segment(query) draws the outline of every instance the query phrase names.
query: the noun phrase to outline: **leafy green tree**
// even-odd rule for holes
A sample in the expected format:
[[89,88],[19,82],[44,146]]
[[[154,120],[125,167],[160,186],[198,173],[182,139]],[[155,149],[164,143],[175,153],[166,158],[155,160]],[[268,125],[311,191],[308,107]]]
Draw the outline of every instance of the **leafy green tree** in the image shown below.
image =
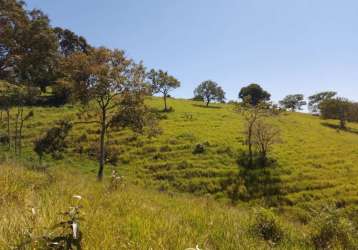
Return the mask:
[[167,98],[170,92],[175,89],[180,87],[180,83],[177,79],[170,75],[166,72],[162,71],[163,70],[155,71],[153,68],[148,74],[148,79],[150,80],[152,87],[153,92],[156,93],[161,93],[163,94],[164,104],[164,111],[168,111],[167,104]]
[[12,83],[23,84],[31,86],[37,86],[44,90],[50,83],[56,79],[56,73],[58,54],[58,45],[56,36],[50,25],[50,21],[46,15],[39,10],[25,11],[23,1],[5,0],[1,2],[1,18],[0,20],[2,27],[0,35],[0,74],[2,78],[6,79]]
[[269,101],[271,96],[268,92],[264,90],[261,86],[255,83],[254,83],[242,88],[239,93],[239,98],[245,101],[254,106],[258,105],[261,102]]
[[[136,115],[132,114],[139,109],[130,109],[127,107],[126,111],[132,111],[123,116],[124,112],[120,108],[123,100],[123,96],[129,92],[136,90],[141,90],[145,79],[145,69],[142,64],[136,64],[126,58],[123,51],[117,50],[113,51],[105,48],[99,48],[94,50],[91,54],[87,55],[83,53],[76,53],[71,55],[68,62],[73,62],[68,65],[71,70],[70,75],[74,82],[74,87],[75,95],[83,104],[90,105],[92,100],[94,107],[88,110],[95,110],[95,115],[96,119],[93,121],[86,121],[86,123],[93,122],[99,124],[100,134],[99,142],[100,146],[100,153],[99,161],[98,180],[102,180],[105,162],[105,153],[106,136],[110,127],[120,126],[126,117],[126,125],[129,126],[129,122],[133,126],[140,126],[139,119],[139,111]],[[134,102],[137,104],[142,102]],[[126,104],[131,105],[127,102]]]
[[331,99],[327,99],[321,102],[319,106],[321,113],[321,117],[324,119],[338,119],[340,122],[340,128],[342,129],[346,129],[346,123],[349,119],[349,112],[352,105],[352,103],[348,100],[344,98],[338,97],[337,98]]
[[337,92],[331,91],[324,91],[326,92],[321,92],[308,97],[309,100],[308,105],[310,111],[311,109],[311,112],[315,113],[319,112],[319,104],[323,101],[327,99],[330,99],[336,96]]
[[220,102],[224,101],[225,97],[225,93],[221,87],[215,82],[210,80],[208,80],[203,82],[195,89],[194,94],[196,97],[200,97],[199,96],[203,99],[206,104],[207,107],[211,101],[218,101]]
[[26,10],[24,8],[24,2],[20,1],[12,0],[2,0],[0,3],[0,70],[0,79],[10,79],[13,75],[13,69],[14,69],[16,60],[21,57],[23,53],[21,45],[23,38],[23,34],[27,29],[29,22]]
[[287,109],[291,109],[292,113],[293,112],[296,110],[300,110],[303,108],[301,107],[307,104],[306,100],[305,102],[304,99],[304,95],[300,94],[297,94],[293,95],[287,95],[283,100],[279,101],[279,104],[283,107]]

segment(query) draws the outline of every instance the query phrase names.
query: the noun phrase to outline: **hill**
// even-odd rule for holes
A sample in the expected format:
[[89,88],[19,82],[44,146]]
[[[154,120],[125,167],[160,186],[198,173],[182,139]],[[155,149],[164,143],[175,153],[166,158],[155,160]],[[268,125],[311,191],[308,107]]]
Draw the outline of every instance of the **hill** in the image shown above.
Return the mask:
[[[325,120],[306,114],[288,112],[269,119],[282,130],[282,143],[275,146],[271,155],[276,161],[274,166],[257,169],[247,169],[237,163],[240,150],[244,149],[242,132],[244,128],[243,118],[233,111],[233,106],[229,104],[216,104],[206,108],[202,103],[186,100],[170,99],[169,103],[175,112],[158,113],[163,133],[154,139],[128,131],[111,131],[108,139],[110,152],[107,177],[113,168],[125,177],[126,189],[106,195],[108,180],[103,184],[94,183],[97,164],[95,160],[98,129],[92,124],[75,125],[69,139],[69,145],[65,154],[54,159],[48,157],[43,160],[50,168],[41,173],[16,167],[1,167],[2,202],[8,206],[2,206],[3,222],[13,221],[9,228],[1,227],[2,246],[11,239],[18,243],[22,234],[14,238],[14,232],[24,230],[28,221],[23,211],[34,205],[42,210],[36,230],[54,224],[59,211],[64,211],[71,203],[71,195],[78,194],[84,197],[85,223],[83,228],[85,249],[97,248],[102,240],[107,249],[129,248],[140,249],[183,249],[197,245],[203,249],[235,249],[241,245],[243,249],[272,247],[272,238],[266,241],[249,231],[258,215],[251,209],[263,206],[274,208],[278,221],[284,221],[285,238],[277,247],[284,249],[290,248],[307,249],[313,246],[310,233],[314,228],[315,217],[328,208],[346,214],[356,228],[354,216],[358,200],[358,124],[348,124],[349,130],[343,132],[335,129],[337,121]],[[31,169],[38,169],[38,160],[32,150],[33,141],[57,120],[67,118],[76,119],[79,110],[77,106],[68,105],[63,107],[33,107],[35,116],[24,125],[24,149],[22,164]],[[145,100],[151,108],[162,109],[162,99],[153,97]],[[3,149],[4,162],[11,162],[12,155]],[[197,144],[201,144],[205,150],[197,155],[193,153]],[[349,241],[351,234],[343,227],[348,236],[343,241]],[[272,214],[265,210],[265,219]]]

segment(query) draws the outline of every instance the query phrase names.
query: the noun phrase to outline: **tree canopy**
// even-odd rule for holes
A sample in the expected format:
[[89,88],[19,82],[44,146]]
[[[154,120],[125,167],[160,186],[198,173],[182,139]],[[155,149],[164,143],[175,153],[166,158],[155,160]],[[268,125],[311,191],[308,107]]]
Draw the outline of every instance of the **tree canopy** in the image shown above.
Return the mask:
[[210,80],[208,80],[203,82],[194,90],[194,94],[199,100],[199,96],[206,104],[206,106],[208,106],[210,102],[215,101],[221,102],[225,100],[225,93],[221,87],[215,82]]
[[301,110],[303,106],[307,104],[305,100],[304,102],[304,95],[300,94],[295,94],[293,95],[287,95],[284,99],[279,102],[281,106],[292,111]]
[[330,99],[336,96],[337,92],[331,91],[323,91],[325,92],[320,92],[311,96],[308,97],[309,101],[308,106],[310,111],[314,113],[320,112],[319,111],[319,104],[323,101],[327,99]]
[[157,71],[153,69],[148,73],[148,78],[150,81],[152,87],[152,91],[155,93],[161,93],[163,94],[164,102],[164,111],[168,111],[167,104],[167,99],[169,92],[170,92],[175,89],[180,87],[180,81],[179,81],[174,77],[170,75],[166,72],[161,70]]
[[258,105],[260,102],[269,101],[271,96],[271,94],[266,91],[259,85],[255,83],[254,83],[242,88],[241,89],[238,96],[239,96],[239,98],[248,103],[254,106]]

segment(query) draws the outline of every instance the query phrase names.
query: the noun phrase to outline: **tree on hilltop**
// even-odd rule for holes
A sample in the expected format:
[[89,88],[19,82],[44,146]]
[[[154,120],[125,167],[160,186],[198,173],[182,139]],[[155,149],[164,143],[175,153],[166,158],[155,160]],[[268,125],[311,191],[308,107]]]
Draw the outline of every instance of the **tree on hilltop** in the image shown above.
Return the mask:
[[245,102],[247,102],[252,105],[255,106],[259,104],[261,102],[269,101],[271,96],[268,92],[264,90],[261,86],[255,83],[253,83],[243,88],[242,88],[239,93],[239,98],[243,100]]
[[221,87],[215,82],[210,80],[208,80],[203,82],[195,89],[194,94],[197,99],[201,98],[206,104],[206,106],[208,106],[210,102],[215,101],[221,102],[225,100],[225,93]]
[[308,107],[311,112],[315,113],[319,112],[319,106],[322,101],[333,98],[335,95],[336,97],[337,92],[331,91],[324,91],[326,92],[321,92],[308,97],[309,101],[308,103]]
[[293,112],[297,110],[302,110],[302,106],[306,105],[307,103],[308,102],[304,101],[304,95],[300,94],[296,94],[292,95],[287,95],[283,100],[279,101],[279,103],[282,107],[286,109],[290,109]]
[[176,78],[161,70],[157,71],[153,69],[148,73],[148,79],[150,80],[153,92],[156,93],[161,93],[163,94],[164,104],[164,111],[166,112],[168,111],[167,102],[167,98],[170,92],[175,89],[180,87],[180,82]]

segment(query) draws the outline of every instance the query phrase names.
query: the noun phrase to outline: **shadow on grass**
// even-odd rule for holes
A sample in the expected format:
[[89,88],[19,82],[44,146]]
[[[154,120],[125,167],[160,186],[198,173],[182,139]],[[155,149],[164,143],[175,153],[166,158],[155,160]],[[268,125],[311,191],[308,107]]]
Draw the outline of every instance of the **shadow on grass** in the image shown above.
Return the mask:
[[280,168],[276,161],[271,159],[269,163],[264,167],[260,166],[256,164],[252,167],[244,166],[238,163],[239,167],[239,172],[237,175],[228,177],[223,183],[222,188],[226,190],[226,192],[233,203],[235,203],[240,200],[245,201],[256,200],[260,200],[264,201],[265,205],[270,206],[278,206],[285,203],[283,197],[283,188],[282,181],[280,177]]
[[211,105],[207,106],[203,104],[192,104],[193,106],[198,107],[212,109],[222,109],[222,107],[216,106],[209,106]]
[[321,122],[321,126],[322,125],[326,127],[334,129],[338,132],[340,132],[340,131],[352,133],[358,135],[358,129],[350,128],[347,127],[346,129],[341,129],[339,125],[329,123],[325,122]]
[[242,168],[239,173],[239,177],[245,187],[246,195],[243,199],[246,200],[258,199],[262,198],[267,205],[274,206],[278,205],[279,201],[281,200],[282,190],[282,182],[277,170],[278,166],[269,166],[271,167],[259,168]]

